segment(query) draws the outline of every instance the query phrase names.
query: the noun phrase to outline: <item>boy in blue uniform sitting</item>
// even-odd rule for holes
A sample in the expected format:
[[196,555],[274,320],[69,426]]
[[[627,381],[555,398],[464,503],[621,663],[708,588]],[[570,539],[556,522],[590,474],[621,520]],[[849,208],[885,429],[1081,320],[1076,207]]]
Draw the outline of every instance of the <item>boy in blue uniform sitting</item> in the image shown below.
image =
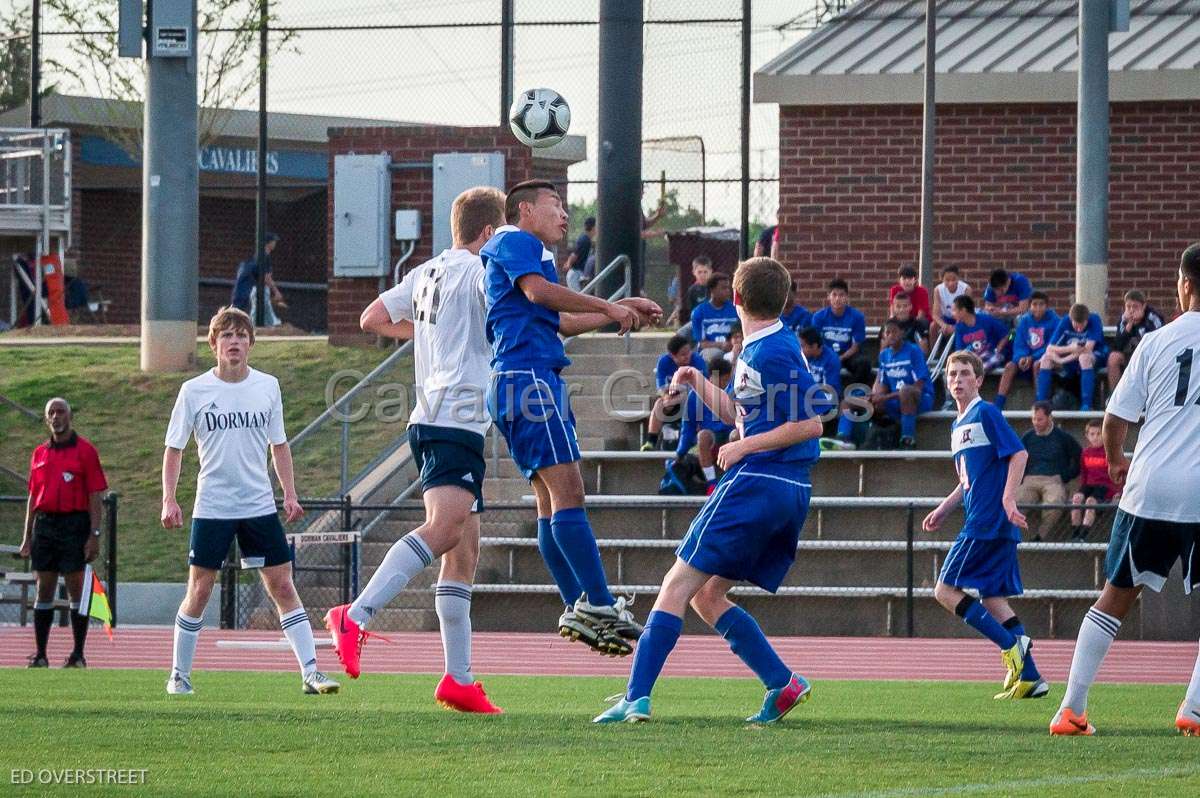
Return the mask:
[[1060,320],[1050,338],[1045,352],[1041,359],[1037,382],[1037,397],[1039,401],[1048,399],[1051,392],[1053,376],[1056,370],[1064,376],[1080,375],[1080,410],[1085,411],[1091,410],[1095,384],[1095,369],[1097,363],[1104,363],[1107,358],[1107,348],[1104,338],[1102,322],[1098,314],[1091,313],[1086,305],[1078,303],[1072,306],[1068,316]]
[[870,398],[876,412],[881,411],[900,422],[901,434],[899,444],[901,449],[916,449],[915,436],[917,415],[931,411],[934,403],[933,388],[924,352],[916,345],[904,339],[901,326],[896,319],[888,319],[881,332],[883,347],[880,352],[878,376]]
[[647,431],[641,451],[650,451],[657,449],[664,424],[667,420],[666,413],[679,407],[679,396],[668,392],[671,380],[678,368],[689,365],[702,371],[707,371],[704,361],[694,349],[689,338],[681,334],[677,334],[668,339],[667,352],[660,357],[656,364],[655,375],[656,390],[658,395],[647,423]]
[[732,325],[738,321],[736,309],[731,301],[729,276],[724,274],[714,274],[708,281],[708,300],[699,304],[691,313],[691,333],[695,348],[706,361],[712,357],[730,351],[731,345],[729,338]]
[[[924,531],[935,532],[950,513],[961,504],[964,510],[964,524],[942,567],[934,593],[935,599],[1000,648],[1006,672],[1002,690],[994,699],[1040,698],[1048,694],[1049,687],[1041,678],[1030,654],[1032,643],[1006,598],[1024,593],[1016,554],[1021,530],[1028,527],[1015,499],[1029,455],[999,409],[979,396],[985,373],[981,360],[971,352],[959,351],[949,356],[946,369],[947,390],[957,405],[958,415],[951,428],[952,451],[959,484],[922,522]],[[966,588],[978,592],[979,600],[965,592]]]
[[1039,290],[1031,293],[1029,310],[1018,318],[1013,339],[1013,358],[1005,367],[994,402],[997,407],[1003,410],[1014,379],[1019,375],[1032,375],[1035,385],[1040,368],[1040,361],[1046,350],[1048,342],[1059,322],[1059,317],[1048,305],[1048,296]]
[[[729,441],[735,426],[726,422],[704,404],[696,392],[688,392],[681,424],[680,436],[676,451],[676,457],[683,457],[694,445],[708,487],[706,492],[711,495],[716,485],[716,459],[719,448]],[[709,361],[707,370],[709,381],[722,391],[727,391],[732,375],[732,364],[722,357],[714,357]]]
[[768,691],[760,711],[747,720],[757,723],[773,723],[809,696],[811,685],[782,662],[751,615],[728,600],[727,594],[737,581],[748,581],[774,593],[793,563],[811,492],[809,470],[819,456],[817,440],[823,426],[805,398],[813,384],[796,338],[779,320],[788,293],[789,275],[782,265],[770,258],[753,258],[740,264],[734,278],[734,300],[746,334],[745,347],[735,369],[732,398],[691,368],[679,369],[673,383],[691,387],[705,404],[726,423],[736,423],[741,438],[722,447],[717,460],[726,473],[693,522],[678,549],[638,645],[626,694],[619,702],[594,720],[598,723],[649,720],[651,691],[681,631],[688,604],[729,642],[732,649],[762,681]]

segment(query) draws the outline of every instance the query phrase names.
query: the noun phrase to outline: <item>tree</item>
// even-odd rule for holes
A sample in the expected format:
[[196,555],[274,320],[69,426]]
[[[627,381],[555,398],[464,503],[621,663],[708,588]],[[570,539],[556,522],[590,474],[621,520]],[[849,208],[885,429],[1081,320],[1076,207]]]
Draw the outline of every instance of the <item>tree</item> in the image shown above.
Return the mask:
[[[45,67],[62,81],[62,89],[119,102],[104,103],[106,134],[138,161],[142,154],[145,60],[117,56],[117,0],[43,0],[48,15],[55,15],[54,30],[68,32],[66,50],[70,57],[47,57]],[[262,0],[199,0],[197,45],[199,120],[199,146],[208,146],[220,137],[229,118],[228,110],[235,107],[258,86],[259,23]],[[271,30],[270,54],[296,49],[294,30]],[[273,13],[268,23],[278,21]]]
[[28,6],[11,5],[7,10],[0,10],[0,110],[8,110],[22,105],[28,101],[30,85],[30,15]]

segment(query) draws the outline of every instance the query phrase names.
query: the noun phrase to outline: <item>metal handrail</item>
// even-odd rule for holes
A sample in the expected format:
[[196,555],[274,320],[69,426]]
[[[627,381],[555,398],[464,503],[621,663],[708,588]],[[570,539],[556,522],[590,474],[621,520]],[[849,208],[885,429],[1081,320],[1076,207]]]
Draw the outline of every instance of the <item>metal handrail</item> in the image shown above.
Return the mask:
[[589,281],[588,285],[581,289],[580,293],[595,296],[602,283],[603,279],[623,267],[626,271],[626,278],[625,285],[608,301],[612,301],[616,298],[622,298],[628,293],[630,280],[631,262],[626,254],[619,255]]

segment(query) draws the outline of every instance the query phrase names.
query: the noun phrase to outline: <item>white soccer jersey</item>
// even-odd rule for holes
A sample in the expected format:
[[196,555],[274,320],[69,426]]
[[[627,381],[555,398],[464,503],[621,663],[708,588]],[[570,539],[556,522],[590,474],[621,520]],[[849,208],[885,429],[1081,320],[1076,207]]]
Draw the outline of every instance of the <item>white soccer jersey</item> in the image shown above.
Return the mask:
[[209,371],[182,384],[172,413],[165,440],[165,446],[183,450],[192,436],[196,439],[200,464],[193,517],[204,519],[242,519],[274,514],[277,510],[267,468],[267,446],[286,443],[281,395],[278,380],[273,376],[251,368],[246,379],[235,383],[225,382]]
[[491,422],[486,405],[486,393],[490,377],[491,348],[485,334],[484,268],[479,257],[464,249],[449,249],[409,272],[400,283],[382,294],[381,298],[393,322],[408,320],[414,322],[416,393],[409,423],[458,428],[484,436]]
[[1107,405],[1107,412],[1134,424],[1144,418],[1119,506],[1123,510],[1138,517],[1176,522],[1200,523],[1200,350],[1200,312],[1188,312],[1158,330],[1147,334],[1134,352],[1129,364]]

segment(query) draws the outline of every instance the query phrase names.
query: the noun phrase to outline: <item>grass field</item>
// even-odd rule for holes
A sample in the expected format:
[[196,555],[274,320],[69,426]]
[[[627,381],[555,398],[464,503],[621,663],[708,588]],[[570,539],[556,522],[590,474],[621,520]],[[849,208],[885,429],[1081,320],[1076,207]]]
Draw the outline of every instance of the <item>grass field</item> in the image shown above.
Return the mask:
[[[187,534],[164,532],[158,525],[161,498],[160,471],[165,430],[179,385],[195,373],[144,375],[139,369],[137,345],[92,346],[88,347],[64,345],[51,347],[0,347],[0,393],[39,412],[48,398],[61,394],[74,405],[77,429],[97,445],[111,488],[120,494],[120,576],[123,581],[181,581],[186,578]],[[336,348],[320,342],[263,341],[255,346],[251,365],[278,376],[283,391],[287,432],[293,436],[326,408],[325,385],[339,369],[370,371],[387,353],[373,348]],[[338,425],[332,425],[297,452],[297,489],[303,496],[336,494],[339,469],[337,458]],[[32,448],[47,437],[45,427],[0,404],[0,464],[25,475]],[[366,420],[352,425],[351,472],[371,462],[383,442],[403,433],[404,423],[382,424],[370,415]],[[188,515],[193,498],[197,464],[194,447],[188,447],[177,497]],[[0,505],[0,543],[18,543],[23,506]],[[411,366],[403,364],[387,379],[411,384]],[[215,364],[207,347],[198,347],[198,372]],[[24,489],[15,479],[0,480],[0,494]],[[342,392],[353,384],[352,380],[341,384]]]
[[[757,709],[762,693],[755,680],[664,679],[655,693],[655,719],[640,726],[596,727],[587,722],[624,683],[607,678],[495,677],[486,680],[490,696],[507,711],[502,717],[470,717],[440,710],[431,700],[435,676],[373,676],[345,685],[337,696],[303,696],[294,674],[212,672],[195,674],[196,696],[171,698],[163,693],[164,673],[157,671],[0,671],[0,722],[6,730],[0,769],[6,791],[10,768],[147,768],[147,786],[106,789],[170,795],[764,795],[905,796],[933,795],[1040,796],[1070,793],[1132,796],[1195,795],[1200,791],[1200,758],[1196,740],[1176,736],[1172,724],[1180,686],[1096,686],[1091,711],[1101,730],[1096,738],[1051,739],[1045,729],[1055,706],[1047,701],[998,704],[990,699],[993,685],[977,683],[818,682],[812,699],[775,727],[750,727],[739,720]],[[40,785],[26,794],[54,794]]]

